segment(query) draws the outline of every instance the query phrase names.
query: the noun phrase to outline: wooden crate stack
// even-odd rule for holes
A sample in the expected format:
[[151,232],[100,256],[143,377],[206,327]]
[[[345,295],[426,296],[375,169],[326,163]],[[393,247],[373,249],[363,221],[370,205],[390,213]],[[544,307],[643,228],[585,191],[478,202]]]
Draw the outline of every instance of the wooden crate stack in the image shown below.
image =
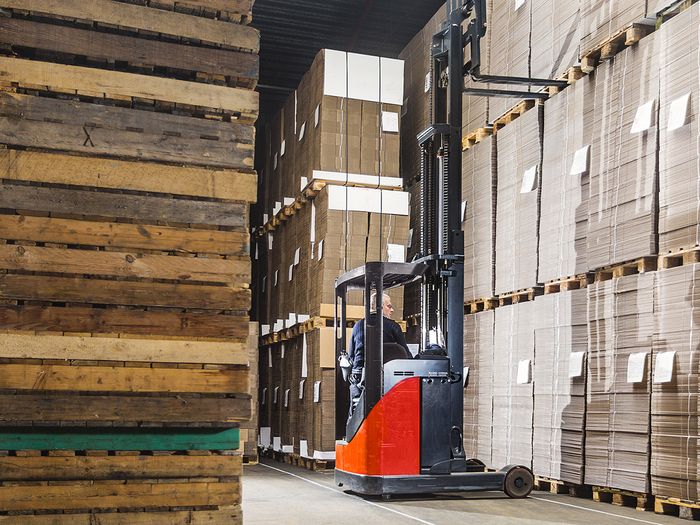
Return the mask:
[[1,0],[0,5],[0,269],[0,495],[0,518],[4,524],[217,524],[241,522],[239,424],[251,417],[249,338],[250,277],[248,208],[256,196],[256,176],[253,170],[254,124],[257,114],[258,32],[248,26],[253,0],[90,0]]

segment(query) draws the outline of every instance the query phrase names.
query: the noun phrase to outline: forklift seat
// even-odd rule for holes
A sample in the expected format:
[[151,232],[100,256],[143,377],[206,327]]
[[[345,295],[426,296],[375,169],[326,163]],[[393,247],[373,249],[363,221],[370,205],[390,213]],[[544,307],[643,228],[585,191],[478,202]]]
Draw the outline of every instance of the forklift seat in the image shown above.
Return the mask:
[[402,346],[397,343],[383,343],[383,365],[391,361],[398,359],[412,359],[412,355]]

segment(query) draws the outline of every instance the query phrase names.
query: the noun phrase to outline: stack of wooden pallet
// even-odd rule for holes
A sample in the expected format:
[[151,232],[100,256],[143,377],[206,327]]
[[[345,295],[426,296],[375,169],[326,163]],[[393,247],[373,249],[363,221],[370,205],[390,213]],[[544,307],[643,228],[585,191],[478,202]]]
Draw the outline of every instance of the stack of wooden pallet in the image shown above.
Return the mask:
[[257,113],[258,32],[248,26],[252,1],[92,1],[4,0],[0,2],[0,86],[0,302],[0,451],[0,510],[4,523],[151,524],[240,522],[240,461],[238,424],[251,416],[249,376],[249,290],[248,205],[255,200],[256,177],[252,167],[254,123]]
[[[335,436],[334,398],[335,358],[333,327],[336,277],[369,261],[405,261],[408,232],[409,194],[402,192],[399,171],[399,144],[400,106],[403,102],[402,61],[322,49],[294,93],[263,131],[265,145],[262,156],[261,223],[255,251],[260,271],[256,281],[256,311],[262,326],[260,421],[262,446],[323,461],[333,457]],[[350,319],[363,317],[364,297],[354,292],[348,299]],[[390,291],[396,319],[402,318],[402,291]]]

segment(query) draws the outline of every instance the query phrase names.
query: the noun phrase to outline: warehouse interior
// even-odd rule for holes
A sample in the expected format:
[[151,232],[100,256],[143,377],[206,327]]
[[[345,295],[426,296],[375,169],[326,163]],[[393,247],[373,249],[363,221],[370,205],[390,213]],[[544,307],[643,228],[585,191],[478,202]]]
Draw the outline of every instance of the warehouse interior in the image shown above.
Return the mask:
[[672,524],[700,518],[698,293],[700,276],[700,3],[696,0],[168,0],[0,0],[0,525],[202,525],[290,523],[424,523]]

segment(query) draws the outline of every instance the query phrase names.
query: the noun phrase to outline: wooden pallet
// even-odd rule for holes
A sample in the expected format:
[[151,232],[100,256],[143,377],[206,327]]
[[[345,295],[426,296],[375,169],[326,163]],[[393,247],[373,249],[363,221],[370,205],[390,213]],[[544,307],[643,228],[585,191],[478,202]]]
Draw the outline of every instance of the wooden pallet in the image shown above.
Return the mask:
[[677,498],[660,496],[655,496],[654,501],[654,512],[658,514],[674,515],[683,519],[694,520],[700,519],[700,502],[685,500]]
[[618,31],[604,41],[598,44],[593,48],[585,52],[581,59],[581,71],[587,74],[592,72],[599,62],[605,61],[610,59],[625,48],[636,44],[640,39],[654,31],[654,25],[635,23],[627,27]]
[[634,507],[639,511],[645,511],[651,503],[653,496],[643,493],[606,487],[592,486],[592,497],[594,501],[601,502],[611,503],[618,506]]
[[463,135],[462,142],[462,151],[466,150],[485,139],[493,134],[493,127],[482,127]]
[[545,477],[535,476],[534,488],[537,490],[549,492],[553,494],[568,494],[571,496],[582,497],[589,496],[591,491],[589,486],[581,485]]
[[527,111],[536,106],[536,102],[533,100],[527,99],[529,100],[522,100],[499,117],[493,121],[493,134],[496,135],[501,128],[518,118]]
[[691,265],[700,262],[700,246],[695,246],[695,247],[674,252],[658,255],[658,269],[667,269],[682,266]]
[[[587,74],[582,71],[581,66],[573,66],[568,68],[565,72],[556,78],[556,80],[566,80],[569,86]],[[550,97],[564,89],[556,86],[547,86],[541,91],[548,93]]]
[[538,286],[498,295],[498,306],[506,306],[523,302],[531,301],[535,299],[535,297],[543,294],[543,287]]
[[[118,0],[128,3],[135,3],[139,5],[144,5],[153,8],[171,11],[200,17],[213,19],[235,23],[249,23],[252,17],[252,2],[228,2],[224,0],[143,0]],[[239,9],[230,9],[239,5]]]
[[331,470],[335,468],[335,461],[331,460],[325,460],[303,457],[297,454],[287,454],[285,458],[285,462],[292,465],[307,469],[307,470],[318,471]]
[[492,298],[483,298],[475,300],[469,301],[465,304],[465,314],[472,314],[484,311],[492,310],[498,306],[499,302],[497,298],[490,297]]
[[245,465],[257,465],[259,462],[259,458],[258,454],[254,454],[256,455],[243,455],[242,458],[242,463]]
[[675,16],[686,10],[699,1],[697,0],[678,0],[657,14],[656,25],[657,30],[661,25]]
[[544,295],[549,294],[572,290],[576,290],[585,288],[591,283],[593,278],[592,274],[579,274],[581,275],[572,276],[557,280],[550,281],[544,284]]
[[657,256],[646,256],[627,262],[609,266],[595,271],[595,282],[601,282],[629,275],[639,274],[657,270]]

